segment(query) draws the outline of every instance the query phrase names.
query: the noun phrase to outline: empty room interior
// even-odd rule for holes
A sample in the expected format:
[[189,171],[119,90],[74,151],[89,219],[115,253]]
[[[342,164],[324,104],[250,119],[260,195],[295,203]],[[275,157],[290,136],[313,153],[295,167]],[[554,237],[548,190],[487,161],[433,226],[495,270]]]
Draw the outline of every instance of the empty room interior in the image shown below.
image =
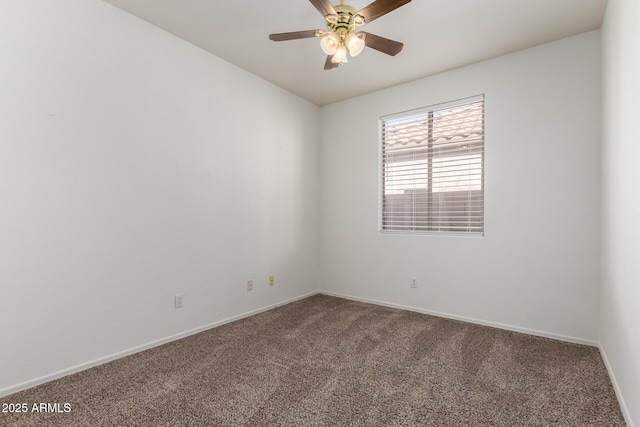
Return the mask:
[[4,0],[0,1],[0,395],[4,425],[640,425],[640,167],[640,82],[640,3],[636,0],[347,0],[214,1],[142,0]]

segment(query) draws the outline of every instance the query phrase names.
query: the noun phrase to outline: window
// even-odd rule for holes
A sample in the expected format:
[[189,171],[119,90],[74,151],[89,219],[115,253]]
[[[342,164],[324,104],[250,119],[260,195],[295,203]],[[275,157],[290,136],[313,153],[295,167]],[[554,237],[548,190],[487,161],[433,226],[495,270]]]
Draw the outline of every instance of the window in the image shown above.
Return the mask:
[[380,231],[417,232],[484,235],[484,95],[389,116],[381,117],[381,162]]

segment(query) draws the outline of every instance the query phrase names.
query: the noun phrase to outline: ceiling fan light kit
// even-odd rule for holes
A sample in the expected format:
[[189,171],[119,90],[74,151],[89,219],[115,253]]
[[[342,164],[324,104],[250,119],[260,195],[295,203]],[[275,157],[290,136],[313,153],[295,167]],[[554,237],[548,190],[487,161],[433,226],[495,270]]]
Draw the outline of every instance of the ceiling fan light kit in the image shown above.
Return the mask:
[[362,33],[354,33],[355,28],[365,24],[365,18],[357,14],[353,7],[346,5],[341,0],[341,4],[333,7],[336,13],[325,16],[325,19],[327,31],[318,30],[315,35],[321,38],[321,49],[328,55],[332,55],[331,63],[342,65],[342,64],[348,62],[347,49],[352,57],[359,55],[364,48],[365,44],[364,39],[366,34]]
[[285,33],[272,34],[268,37],[274,41],[282,41],[313,37],[321,37],[320,45],[323,52],[328,55],[325,65],[325,70],[329,70],[348,62],[348,56],[355,57],[361,53],[366,46],[392,56],[402,51],[403,44],[389,39],[365,32],[355,32],[356,28],[366,24],[386,14],[411,1],[412,0],[377,0],[370,4],[360,11],[356,11],[353,7],[347,5],[341,0],[339,5],[332,5],[329,0],[309,0],[324,17],[326,30],[310,30]]

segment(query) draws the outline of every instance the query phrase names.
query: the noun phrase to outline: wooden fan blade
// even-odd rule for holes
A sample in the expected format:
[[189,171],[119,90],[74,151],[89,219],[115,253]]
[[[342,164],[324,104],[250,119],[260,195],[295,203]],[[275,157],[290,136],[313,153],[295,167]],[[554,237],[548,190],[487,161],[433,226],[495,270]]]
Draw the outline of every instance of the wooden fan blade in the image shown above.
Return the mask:
[[362,32],[366,34],[365,41],[366,46],[379,51],[386,54],[393,56],[397,55],[403,48],[403,43],[402,43],[389,39],[373,34],[365,32]]
[[361,10],[357,14],[362,16],[365,20],[365,23],[369,23],[378,18],[410,2],[412,0],[376,0]]
[[315,35],[318,30],[306,30],[304,31],[300,31],[283,33],[271,34],[269,35],[269,39],[275,41],[283,41],[315,37]]
[[339,64],[331,62],[332,56],[333,55],[328,55],[326,61],[325,60],[324,70],[329,70],[337,68],[339,65]]
[[335,15],[337,14],[333,6],[330,1],[331,0],[310,0],[310,1],[319,12],[324,16],[331,15]]

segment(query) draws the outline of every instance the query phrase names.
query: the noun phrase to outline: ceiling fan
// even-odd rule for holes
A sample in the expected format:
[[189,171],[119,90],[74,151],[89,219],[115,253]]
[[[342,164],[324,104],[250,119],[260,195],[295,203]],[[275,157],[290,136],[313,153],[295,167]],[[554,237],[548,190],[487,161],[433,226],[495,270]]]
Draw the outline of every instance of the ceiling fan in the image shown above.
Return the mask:
[[410,2],[412,0],[376,0],[358,12],[352,7],[346,4],[341,0],[339,5],[332,5],[329,0],[309,0],[325,18],[326,30],[310,30],[272,34],[268,38],[274,41],[282,41],[316,37],[321,37],[321,49],[328,55],[324,65],[324,70],[330,70],[348,62],[347,50],[352,58],[361,53],[366,46],[392,56],[397,54],[403,49],[403,43],[392,40],[363,31],[356,32],[357,28],[370,22]]

